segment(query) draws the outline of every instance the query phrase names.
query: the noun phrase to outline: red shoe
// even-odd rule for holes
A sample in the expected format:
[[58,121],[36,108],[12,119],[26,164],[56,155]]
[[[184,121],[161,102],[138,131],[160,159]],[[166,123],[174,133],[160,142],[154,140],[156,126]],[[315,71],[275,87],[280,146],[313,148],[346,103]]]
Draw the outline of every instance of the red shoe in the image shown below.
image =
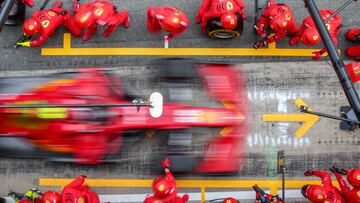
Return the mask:
[[130,26],[130,17],[128,16],[126,20],[124,22],[124,26],[125,28],[129,28]]

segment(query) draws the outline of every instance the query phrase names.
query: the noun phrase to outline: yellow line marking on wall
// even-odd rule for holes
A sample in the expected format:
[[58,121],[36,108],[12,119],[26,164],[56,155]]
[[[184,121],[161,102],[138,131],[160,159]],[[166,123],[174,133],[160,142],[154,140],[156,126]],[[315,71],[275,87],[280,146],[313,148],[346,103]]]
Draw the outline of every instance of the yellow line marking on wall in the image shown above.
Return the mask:
[[[303,123],[299,129],[295,132],[295,137],[300,138],[306,134],[317,122],[320,118],[320,117],[315,115],[307,114],[301,113],[303,114],[263,114],[263,118],[262,116],[263,121],[268,122],[303,122]],[[299,108],[301,107],[299,106],[304,106],[308,107],[310,111],[312,111],[310,107],[301,99],[300,98],[295,101],[295,105]]]
[[[176,180],[176,183],[179,188],[200,188],[202,202],[205,202],[206,198],[206,188],[227,188],[231,189],[235,188],[244,189],[251,189],[253,185],[257,184],[261,188],[268,189],[272,192],[276,193],[278,189],[282,188],[282,180]],[[86,184],[92,187],[139,187],[146,188],[151,187],[153,180],[146,180],[124,179],[86,179]],[[63,187],[71,182],[74,179],[65,179],[43,178],[39,178],[39,186],[54,186]],[[303,185],[310,184],[315,184],[320,185],[322,181],[318,180],[286,180],[285,185],[285,189],[300,189]],[[337,181],[333,181],[333,186],[339,187]]]
[[44,56],[106,56],[110,55],[127,56],[269,56],[300,57],[307,57],[312,56],[312,52],[319,50],[315,49],[298,49],[280,48],[276,48],[276,44],[274,43],[269,44],[269,48],[262,48],[258,49],[250,48],[167,48],[169,49],[163,48],[71,48],[71,35],[68,33],[64,33],[64,40],[62,48],[42,48],[40,53]]

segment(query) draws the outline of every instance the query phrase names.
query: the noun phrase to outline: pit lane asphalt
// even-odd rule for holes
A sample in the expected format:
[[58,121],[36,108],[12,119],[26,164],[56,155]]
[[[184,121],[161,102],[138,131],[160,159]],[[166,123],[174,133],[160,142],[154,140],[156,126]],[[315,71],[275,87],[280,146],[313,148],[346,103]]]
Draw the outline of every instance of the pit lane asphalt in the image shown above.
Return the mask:
[[[333,165],[351,168],[359,166],[360,160],[360,139],[357,132],[347,132],[339,130],[337,121],[321,118],[302,139],[295,139],[294,132],[300,127],[300,123],[266,123],[261,120],[263,113],[282,113],[286,114],[300,113],[293,103],[296,98],[302,98],[313,110],[338,115],[339,106],[348,104],[339,84],[336,75],[328,64],[324,62],[289,62],[287,63],[257,63],[245,64],[238,67],[247,75],[248,97],[251,103],[249,118],[251,130],[246,139],[244,169],[234,176],[224,177],[209,177],[192,175],[179,177],[183,179],[238,179],[242,180],[257,179],[275,179],[280,178],[276,173],[276,151],[281,150],[286,150],[287,179],[312,179],[303,177],[303,172],[309,169],[321,169],[326,170]],[[151,179],[155,177],[150,171],[152,163],[149,157],[151,153],[161,150],[161,146],[157,145],[162,137],[156,135],[151,139],[144,137],[136,143],[126,148],[124,159],[118,163],[110,163],[94,166],[84,166],[66,163],[58,163],[28,159],[0,159],[0,180],[4,183],[0,185],[0,192],[4,194],[10,190],[22,191],[37,185],[39,178],[71,178],[81,174],[86,174],[89,178],[120,179]],[[149,95],[154,89],[146,88],[156,84],[152,78],[157,69],[142,66],[111,68],[125,78],[133,81],[132,87],[141,95]],[[100,188],[95,189],[101,194],[140,193],[138,189]],[[40,71],[13,71],[1,72],[1,76],[30,75],[44,74],[50,71],[39,70]],[[63,71],[58,69],[53,71]]]
[[[151,1],[129,0],[114,0],[115,5],[120,9],[128,9],[132,24],[127,30],[120,26],[109,38],[104,39],[99,32],[95,35],[87,42],[83,42],[80,38],[72,40],[72,47],[163,47],[162,35],[157,35],[149,34],[146,29],[146,11],[149,5],[173,5],[178,7],[187,13],[190,20],[190,25],[187,31],[175,39],[171,43],[171,47],[187,47],[191,48],[212,47],[232,47],[251,48],[256,38],[252,30],[254,19],[254,1],[245,0],[246,6],[246,11],[248,18],[245,22],[245,27],[243,35],[238,39],[225,41],[209,39],[201,33],[199,25],[195,21],[195,17],[201,0],[193,0],[189,1],[181,0],[176,1],[172,0],[155,0]],[[40,48],[22,48],[14,49],[13,45],[22,33],[20,25],[15,27],[5,27],[0,35],[0,70],[23,70],[46,69],[88,67],[115,67],[133,65],[147,65],[153,57],[127,56],[78,56],[74,57],[54,56],[41,56]],[[339,47],[343,50],[351,44],[346,41],[344,34],[348,28],[356,27],[359,23],[360,15],[359,10],[360,6],[360,2],[355,2],[342,12],[343,22],[344,26],[339,37]],[[307,61],[312,60],[308,57],[219,57],[198,57],[202,61],[229,61],[239,63],[266,62],[267,61]],[[289,4],[292,8],[298,24],[300,26],[302,20],[308,13],[302,1],[292,1],[288,0],[283,2]],[[43,47],[62,47],[63,39],[63,34],[67,29],[61,28],[48,41]],[[344,1],[320,1],[316,1],[319,8],[336,8]],[[28,9],[27,17],[30,17],[31,12],[36,10],[40,7],[41,1],[36,1],[36,6],[32,9]],[[288,39],[283,39],[278,45],[278,47],[289,47],[288,43]],[[70,9],[71,7],[71,1],[65,1],[64,7]],[[48,4],[49,8],[53,1]]]
[[[337,114],[339,106],[347,104],[333,69],[324,62],[302,63],[312,59],[309,58],[253,57],[198,57],[202,61],[228,61],[238,63],[252,63],[243,66],[248,78],[249,93],[252,100],[252,133],[248,142],[245,171],[234,177],[225,177],[225,179],[240,179],[261,178],[265,175],[269,178],[274,178],[274,157],[277,150],[284,149],[289,153],[288,162],[288,178],[303,178],[302,173],[308,169],[326,169],[334,164],[341,167],[352,167],[359,166],[359,136],[353,132],[343,132],[338,129],[338,122],[330,120],[322,119],[311,130],[303,141],[296,142],[293,138],[293,133],[300,125],[295,124],[279,123],[268,124],[261,121],[261,115],[268,112],[273,113],[283,112],[285,107],[286,111],[291,113],[298,112],[293,103],[293,98],[302,97],[314,110]],[[162,47],[161,36],[147,34],[146,28],[145,10],[150,4],[159,5],[170,4],[178,6],[186,12],[191,20],[191,26],[183,35],[173,41],[171,46],[176,47],[251,47],[255,37],[250,28],[246,29],[242,37],[236,40],[224,41],[212,40],[201,34],[199,27],[194,19],[201,0],[183,1],[164,1],[156,0],[152,1],[125,0],[115,2],[118,7],[128,9],[132,18],[132,27],[128,30],[120,28],[110,37],[104,40],[100,34],[95,35],[89,42],[83,42],[79,39],[73,39],[73,47]],[[0,159],[0,181],[0,191],[2,195],[11,190],[24,191],[38,184],[38,177],[62,177],[71,178],[80,174],[86,174],[91,178],[155,178],[149,171],[150,164],[148,159],[142,157],[147,153],[136,147],[127,154],[134,152],[129,160],[125,160],[120,164],[105,164],[97,166],[83,166],[34,160]],[[28,49],[29,48],[12,49],[13,44],[21,35],[21,27],[5,27],[0,36],[0,68],[2,76],[15,75],[42,74],[46,68],[56,71],[64,68],[71,69],[78,67],[114,67],[127,77],[135,75],[145,75],[136,86],[146,81],[147,66],[154,57],[124,57],[120,56],[86,57],[44,57],[40,55],[40,48]],[[349,45],[344,36],[345,30],[359,24],[359,3],[354,3],[342,13],[344,24],[339,40],[340,47],[343,49]],[[302,1],[283,1],[290,4],[294,10],[299,26],[303,17],[308,15]],[[43,47],[62,47],[62,35],[66,29],[61,28]],[[248,16],[245,26],[252,26],[254,17],[252,1],[245,1],[247,5],[246,9]],[[324,7],[337,8],[342,1],[318,1],[319,8]],[[269,145],[273,136],[285,138],[287,144],[279,144]],[[117,194],[114,189],[96,189],[103,194]],[[288,47],[286,39],[277,47]],[[70,3],[65,3],[65,8],[70,8]],[[273,95],[273,99],[263,100]],[[145,139],[139,146],[149,141]],[[276,63],[282,61],[294,63]],[[37,0],[37,8],[41,4]],[[153,90],[145,90],[146,94]],[[275,62],[270,64],[262,62]]]

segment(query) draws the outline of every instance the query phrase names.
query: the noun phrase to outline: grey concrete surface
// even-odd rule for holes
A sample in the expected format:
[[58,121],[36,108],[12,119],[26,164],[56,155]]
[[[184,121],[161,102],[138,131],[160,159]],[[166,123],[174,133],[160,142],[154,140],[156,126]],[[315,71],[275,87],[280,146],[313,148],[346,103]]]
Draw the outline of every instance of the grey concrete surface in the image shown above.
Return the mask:
[[[296,139],[294,133],[300,125],[299,123],[266,123],[261,120],[261,116],[265,113],[299,113],[294,104],[295,98],[301,98],[314,110],[331,114],[337,115],[340,106],[348,104],[331,66],[324,62],[288,62],[284,63],[254,63],[239,65],[237,68],[246,74],[248,91],[248,98],[251,104],[248,118],[251,128],[246,140],[243,169],[236,176],[216,177],[210,177],[193,175],[177,177],[183,179],[239,179],[243,180],[252,179],[277,179],[281,178],[276,174],[276,151],[285,149],[287,156],[286,161],[287,179],[310,179],[303,176],[303,172],[310,169],[321,169],[326,170],[333,165],[350,168],[360,167],[360,138],[357,131],[353,132],[345,132],[338,129],[339,122],[322,118],[302,139]],[[90,178],[149,179],[156,177],[150,171],[151,165],[148,152],[156,152],[162,148],[158,144],[161,140],[161,136],[155,136],[150,139],[145,137],[136,143],[125,148],[124,159],[117,163],[110,163],[94,166],[85,166],[36,160],[10,159],[0,159],[0,177],[2,181],[1,194],[11,190],[21,191],[38,184],[38,177],[59,177],[70,178],[84,173]],[[149,95],[154,89],[145,88],[157,85],[154,75],[158,70],[152,67],[138,66],[140,67],[111,68],[132,82],[132,89],[140,95]],[[40,74],[63,70],[59,69],[48,71],[12,71],[2,72],[1,76],[29,75]],[[95,188],[101,194],[119,194],[125,191],[117,188]],[[130,193],[135,192],[131,190],[124,190]]]
[[[254,12],[254,1],[250,0],[243,0],[246,4],[246,11],[248,18],[245,23],[244,35],[237,39],[227,41],[211,40],[201,33],[199,25],[196,24],[195,17],[201,0],[194,0],[190,1],[180,0],[176,1],[172,0],[155,0],[151,1],[131,0],[112,0],[119,9],[128,9],[132,23],[131,27],[127,30],[120,26],[109,38],[103,38],[99,32],[91,39],[87,42],[84,42],[80,39],[73,39],[72,47],[163,47],[162,35],[149,34],[146,29],[146,11],[149,5],[173,5],[178,7],[187,13],[190,21],[190,25],[187,31],[173,41],[171,45],[173,47],[252,47],[256,37],[253,32]],[[22,33],[20,25],[15,27],[5,27],[0,36],[0,46],[1,50],[0,59],[0,70],[6,70],[44,69],[71,68],[88,66],[107,67],[117,67],[127,65],[146,65],[152,57],[125,56],[77,57],[69,57],[41,56],[40,52],[40,48],[24,48],[14,49],[13,45]],[[355,2],[342,12],[343,22],[344,25],[339,36],[339,48],[344,49],[350,45],[346,40],[344,34],[349,28],[358,26],[360,15],[358,11],[360,7],[359,2]],[[276,61],[291,61],[295,60],[308,61],[312,58],[278,57],[206,57],[200,59],[204,61],[230,61],[240,63]],[[308,13],[302,1],[295,1],[286,0],[280,1],[288,4],[292,7],[296,20],[299,26],[303,19]],[[48,41],[43,47],[61,47],[63,40],[63,34],[66,30],[62,27]],[[318,0],[316,2],[320,8],[337,8],[343,1]],[[278,43],[278,47],[289,47],[287,38]],[[27,17],[30,17],[30,13],[38,9],[41,3],[37,0],[36,8],[28,9]],[[64,7],[70,9],[72,1],[64,1]],[[265,4],[265,1],[260,1],[261,5]],[[319,48],[323,45],[318,45]]]

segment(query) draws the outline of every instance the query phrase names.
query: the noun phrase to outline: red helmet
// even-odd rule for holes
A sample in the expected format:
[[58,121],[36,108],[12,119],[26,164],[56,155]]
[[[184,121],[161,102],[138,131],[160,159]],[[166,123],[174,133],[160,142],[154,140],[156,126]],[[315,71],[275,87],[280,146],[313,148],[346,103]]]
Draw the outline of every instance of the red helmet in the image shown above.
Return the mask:
[[347,175],[347,179],[350,184],[354,187],[360,187],[360,168],[356,169],[355,169],[348,171]]
[[153,186],[154,195],[158,197],[164,197],[170,194],[174,191],[174,186],[171,184],[169,182],[166,178],[162,177],[159,177],[153,181],[152,188]]
[[42,203],[60,203],[61,197],[57,192],[53,191],[48,191],[44,193],[42,199]]
[[221,19],[221,24],[223,28],[229,30],[234,30],[232,29],[236,28],[237,24],[237,16],[235,14],[231,13],[226,13],[222,15],[220,21]]
[[[355,83],[359,81],[360,81],[360,64],[357,62],[351,62],[353,63],[346,64],[346,69],[350,77],[352,82]],[[352,176],[354,178],[350,178],[352,179],[352,181],[358,177]],[[349,172],[348,174],[348,180],[349,178]],[[358,169],[353,169],[356,170],[360,170]]]
[[356,39],[358,36],[359,34],[360,36],[360,29],[351,29],[347,31],[346,34],[346,38],[351,41],[356,41]]
[[309,28],[305,30],[302,36],[302,38],[301,38],[303,43],[308,46],[311,46],[315,45],[321,41],[321,38],[316,28]]
[[326,197],[326,192],[324,188],[318,185],[304,185],[302,188],[302,192],[303,196],[315,203],[322,203]]
[[224,199],[223,203],[239,203],[239,201],[233,198],[228,198]]
[[275,17],[271,20],[270,25],[271,29],[275,31],[276,32],[286,29],[287,29],[289,23],[288,22],[285,17],[281,16],[277,16]]
[[24,33],[28,36],[32,36],[38,34],[42,30],[42,26],[41,21],[40,23],[37,19],[33,18],[29,18],[31,19],[26,20],[23,25],[23,29]]

